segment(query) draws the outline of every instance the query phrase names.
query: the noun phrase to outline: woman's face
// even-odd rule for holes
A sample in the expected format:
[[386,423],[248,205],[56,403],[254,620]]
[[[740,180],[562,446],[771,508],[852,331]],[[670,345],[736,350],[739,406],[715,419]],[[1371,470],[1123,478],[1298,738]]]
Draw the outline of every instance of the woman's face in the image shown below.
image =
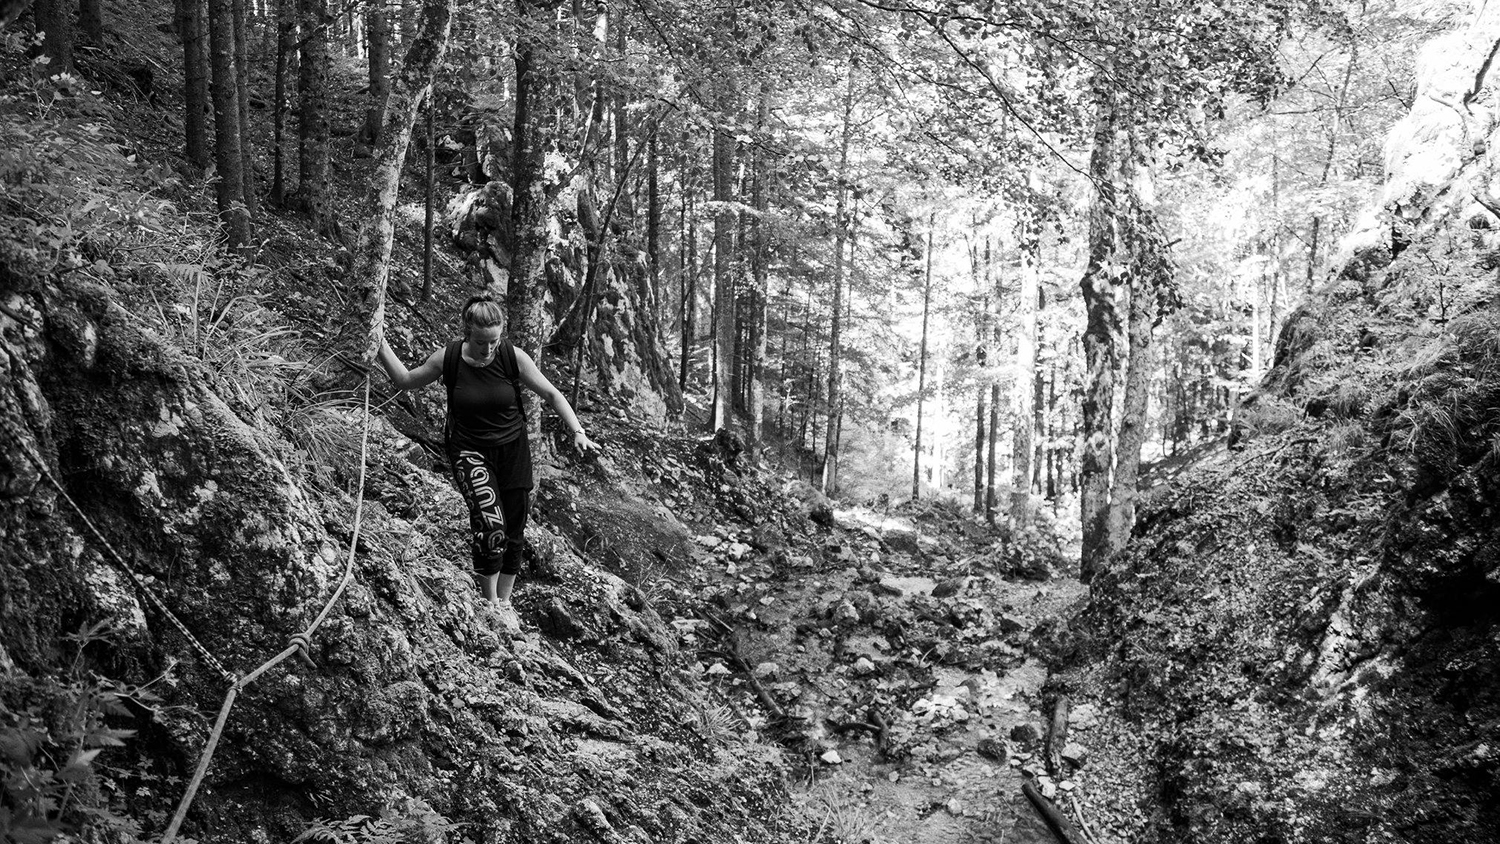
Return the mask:
[[500,326],[490,326],[488,327],[474,327],[469,330],[468,339],[470,355],[479,360],[487,361],[493,358],[504,336],[504,332]]

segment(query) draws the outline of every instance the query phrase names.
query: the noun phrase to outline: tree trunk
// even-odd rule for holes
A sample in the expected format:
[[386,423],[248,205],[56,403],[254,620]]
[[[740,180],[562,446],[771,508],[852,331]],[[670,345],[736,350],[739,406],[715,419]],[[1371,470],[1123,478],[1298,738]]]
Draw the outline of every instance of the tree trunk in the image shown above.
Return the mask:
[[287,108],[287,83],[291,58],[296,49],[296,22],[294,18],[295,4],[290,0],[277,0],[276,13],[276,57],[273,87],[273,180],[270,196],[272,204],[278,208],[286,204],[287,192],[285,176],[285,156],[284,133]]
[[236,97],[241,153],[241,190],[247,214],[252,221],[258,217],[258,205],[254,179],[253,146],[250,138],[249,97],[250,67],[249,63],[246,0],[232,0],[234,35]]
[[369,87],[369,100],[361,136],[364,142],[372,145],[379,142],[389,91],[389,48],[391,25],[387,10],[382,3],[373,3],[365,10],[366,33],[368,45],[367,63]]
[[[996,483],[998,471],[997,449],[999,434],[1000,385],[998,377],[992,375],[989,380],[990,391],[985,502],[984,507],[986,522],[993,525],[996,520],[998,497]],[[1000,321],[997,316],[1003,311],[1003,289],[999,277],[995,276],[993,280],[994,301],[990,333],[990,348],[998,348],[1000,344]],[[984,253],[985,276],[988,281],[994,272],[992,246],[987,238]]]
[[189,161],[199,169],[206,169],[209,163],[208,120],[210,106],[206,17],[204,0],[177,0],[175,7],[184,56],[184,94],[185,104],[184,121],[186,154]]
[[298,0],[300,35],[298,89],[299,111],[299,142],[297,207],[308,215],[317,230],[326,235],[334,233],[330,224],[329,193],[329,163],[328,80],[331,64],[329,53],[327,19],[327,0]]
[[241,139],[235,58],[234,20],[232,0],[209,0],[208,26],[212,61],[211,93],[214,107],[215,137],[215,162],[218,172],[216,195],[218,211],[225,228],[228,249],[238,252],[248,246],[251,238],[249,214],[245,204]]
[[813,391],[814,377],[809,366],[812,350],[811,338],[813,285],[808,284],[804,302],[799,360],[800,367],[809,373],[806,379],[798,378],[798,384],[803,387],[803,399],[800,403],[803,411],[799,425],[796,443],[799,457],[807,442],[808,418],[812,412],[814,402]]
[[1152,333],[1155,310],[1155,292],[1148,287],[1151,282],[1133,278],[1128,314],[1129,352],[1111,494],[1108,549],[1111,555],[1124,547],[1129,537],[1134,521],[1140,455],[1145,438],[1148,391],[1153,367]]
[[72,71],[73,67],[74,28],[73,21],[74,4],[69,0],[36,0],[33,6],[33,14],[36,30],[43,34],[42,53],[50,60],[47,72],[53,74]]
[[393,76],[384,122],[379,131],[380,145],[376,152],[373,179],[363,201],[350,274],[351,298],[358,310],[356,323],[367,330],[361,360],[372,363],[384,329],[384,304],[394,232],[393,218],[401,174],[419,108],[431,95],[434,73],[447,50],[452,17],[452,0],[428,0],[423,5],[420,22],[398,73]]
[[1034,396],[1031,388],[1036,366],[1037,308],[1037,293],[1039,286],[1039,249],[1037,227],[1031,220],[1022,222],[1020,287],[1017,300],[1015,405],[1012,438],[1013,466],[1013,489],[1010,505],[1010,516],[1014,525],[1021,525],[1027,520],[1032,476]]
[[646,245],[649,292],[648,306],[650,310],[647,316],[650,321],[652,337],[659,338],[663,335],[661,297],[660,247],[662,210],[659,180],[660,161],[658,131],[652,131],[647,143],[647,200]]
[[1123,203],[1120,225],[1128,237],[1130,300],[1128,315],[1129,354],[1111,495],[1109,538],[1109,554],[1115,554],[1125,546],[1134,524],[1140,457],[1145,440],[1149,393],[1154,367],[1153,332],[1160,319],[1163,302],[1170,308],[1175,305],[1175,291],[1165,237],[1157,221],[1153,206],[1154,194],[1149,166],[1138,152],[1132,152],[1129,163],[1132,177],[1127,184],[1127,203]]
[[985,510],[985,487],[984,480],[987,402],[989,356],[990,304],[989,291],[981,273],[978,245],[971,241],[969,250],[972,276],[975,286],[975,292],[981,303],[976,322],[975,359],[979,385],[977,392],[975,424],[976,428],[972,511],[977,514]]
[[[748,293],[742,270],[742,256],[736,254],[730,286],[735,292],[733,312],[735,316],[732,332],[733,340],[729,371],[729,394],[731,398],[730,407],[731,413],[743,413],[745,409],[743,375],[745,328],[745,317],[749,310]],[[736,211],[736,236],[734,241],[738,246],[749,242],[745,229],[745,214]],[[744,196],[749,191],[739,190],[737,195]]]
[[1053,502],[1055,512],[1059,492],[1057,480],[1059,452],[1054,445],[1059,427],[1057,418],[1056,393],[1057,374],[1055,364],[1047,383],[1047,411],[1045,415],[1046,469],[1045,489],[1047,498]]
[[79,4],[78,25],[78,31],[82,42],[90,46],[99,47],[103,46],[103,17],[101,0],[80,0]]
[[[631,167],[630,137],[631,129],[628,110],[629,94],[625,86],[620,86],[612,98],[613,111],[611,121],[614,131],[614,145],[613,170],[617,181],[623,183],[628,180]],[[618,192],[617,215],[625,229],[633,230],[635,218],[635,204],[632,192],[627,188]],[[609,17],[617,56],[622,59],[628,54],[627,34],[623,14],[617,11]]]
[[[759,460],[764,438],[764,370],[767,348],[766,335],[768,284],[768,264],[770,256],[770,234],[767,216],[773,167],[769,154],[763,145],[758,145],[755,154],[755,171],[752,203],[757,212],[753,222],[754,232],[752,259],[752,304],[750,321],[751,345],[748,372],[748,446],[753,460]],[[769,82],[761,86],[757,124],[763,136],[768,133],[773,95]]]
[[[844,298],[845,306],[843,323],[846,327],[852,324],[853,308],[853,269],[856,265],[860,192],[852,189],[852,209],[849,217],[848,234],[848,283]],[[824,467],[832,466],[832,470],[828,474],[828,495],[834,495],[839,488],[843,423],[845,418],[846,394],[841,383],[832,439],[833,457],[825,460]]]
[[[713,165],[714,199],[718,203],[714,217],[714,298],[715,342],[714,403],[710,421],[711,430],[732,429],[732,373],[735,338],[735,293],[732,282],[733,239],[738,217],[730,206],[732,199],[731,189],[734,153],[734,141],[728,127],[721,124],[713,128]],[[724,115],[730,114],[733,100],[727,81],[721,78],[718,102]]]
[[829,350],[828,393],[830,421],[821,482],[822,493],[830,496],[837,471],[838,445],[835,441],[837,426],[831,421],[842,411],[841,378],[841,315],[845,271],[844,254],[847,228],[848,180],[848,156],[851,138],[854,80],[854,68],[851,62],[847,71],[842,113],[840,151],[836,177],[838,182],[834,226],[833,284]]
[[435,200],[435,92],[428,94],[426,101],[426,120],[424,186],[424,224],[423,279],[420,297],[423,302],[428,301],[432,291],[434,247]]
[[933,219],[929,216],[927,237],[926,264],[923,291],[923,311],[919,358],[919,380],[917,398],[912,488],[912,500],[920,499],[921,462],[923,423],[922,412],[926,386],[926,371],[933,254]]
[[[1034,440],[1033,445],[1033,471],[1031,485],[1032,491],[1040,491],[1043,487],[1043,461],[1047,441],[1045,413],[1045,380],[1040,361],[1043,355],[1040,337],[1037,346],[1036,363],[1033,367],[1032,381],[1033,395],[1032,403],[1033,411],[1032,431]],[[1039,314],[1045,309],[1045,297],[1039,286],[1036,304],[1037,312]]]
[[1080,579],[1088,583],[1109,557],[1110,492],[1113,457],[1112,405],[1119,354],[1120,321],[1115,301],[1116,280],[1112,268],[1118,254],[1117,142],[1113,104],[1100,96],[1089,174],[1098,192],[1089,214],[1089,253],[1081,284],[1087,321],[1083,344],[1087,369],[1082,400],[1082,425],[1083,449],[1079,471],[1082,532]]
[[[516,102],[513,126],[514,159],[512,167],[513,183],[511,266],[507,289],[508,332],[512,341],[535,357],[539,352],[544,333],[543,295],[545,288],[545,264],[547,255],[549,200],[544,179],[543,160],[549,141],[547,134],[547,97],[540,69],[544,51],[532,38],[522,38],[516,47]],[[551,4],[535,0],[518,0],[522,28],[534,27],[540,32],[551,24]],[[527,415],[534,433],[538,432],[539,417],[533,397],[528,400]]]
[[682,392],[686,395],[691,356],[693,343],[696,339],[696,309],[698,266],[697,243],[697,229],[695,217],[695,204],[691,186],[684,185],[684,223],[686,230],[686,247],[681,285],[682,289],[682,329],[679,385]]

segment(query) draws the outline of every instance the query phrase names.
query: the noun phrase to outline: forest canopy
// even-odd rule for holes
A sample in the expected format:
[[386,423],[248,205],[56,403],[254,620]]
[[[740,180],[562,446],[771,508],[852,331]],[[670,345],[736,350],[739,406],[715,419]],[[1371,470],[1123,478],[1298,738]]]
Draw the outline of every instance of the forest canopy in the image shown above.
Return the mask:
[[[1413,100],[1415,46],[1461,14],[1460,4],[1375,2],[909,2],[905,0],[763,0],[746,3],[521,0],[501,3],[178,2],[169,32],[183,71],[180,90],[149,92],[182,104],[181,140],[189,168],[212,179],[228,248],[254,260],[265,213],[304,215],[326,239],[347,247],[356,355],[368,358],[385,321],[387,296],[426,300],[436,273],[506,295],[517,342],[562,366],[573,386],[655,397],[649,412],[684,414],[790,458],[822,490],[855,498],[959,496],[987,515],[1081,514],[1085,561],[1109,554],[1129,528],[1140,462],[1165,462],[1226,434],[1236,402],[1266,370],[1279,325],[1328,271],[1338,238],[1382,175],[1379,136]],[[97,0],[83,0],[76,30],[68,3],[46,0],[31,9],[45,73],[98,62]],[[425,230],[423,280],[389,276],[400,219]],[[374,182],[363,197],[340,197],[329,171],[372,159]],[[361,115],[336,111],[332,94],[352,88],[368,102]]]

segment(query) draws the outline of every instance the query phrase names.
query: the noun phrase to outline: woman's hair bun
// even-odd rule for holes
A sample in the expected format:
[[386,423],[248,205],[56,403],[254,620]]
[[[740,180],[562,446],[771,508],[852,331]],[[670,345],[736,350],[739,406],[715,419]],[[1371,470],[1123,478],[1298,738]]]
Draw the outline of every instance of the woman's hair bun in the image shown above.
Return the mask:
[[464,305],[462,312],[462,319],[465,330],[476,328],[503,325],[505,318],[505,310],[494,296],[486,293],[471,296]]

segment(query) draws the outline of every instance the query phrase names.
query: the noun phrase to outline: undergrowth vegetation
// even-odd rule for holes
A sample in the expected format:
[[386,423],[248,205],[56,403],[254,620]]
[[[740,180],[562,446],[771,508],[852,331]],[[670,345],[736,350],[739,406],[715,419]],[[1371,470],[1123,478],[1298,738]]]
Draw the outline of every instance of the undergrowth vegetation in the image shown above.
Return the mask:
[[379,816],[355,815],[341,820],[320,818],[293,839],[293,844],[413,844],[472,844],[473,838],[466,836],[460,837],[466,824],[454,823],[420,799],[408,798],[394,805],[384,807]]
[[12,667],[0,674],[0,756],[7,770],[0,780],[0,826],[8,843],[41,844],[68,835],[84,840],[136,841],[142,832],[137,822],[118,811],[131,775],[107,764],[109,750],[124,747],[136,730],[111,725],[133,722],[138,714],[156,711],[161,701],[149,686],[129,685],[89,670],[84,651],[92,644],[107,641],[112,633],[106,624],[96,623],[67,636],[76,652],[66,671],[54,676],[26,676]]
[[215,216],[193,205],[202,201],[183,177],[160,163],[146,163],[114,126],[125,122],[119,110],[88,89],[84,80],[68,74],[48,75],[45,60],[26,61],[19,52],[25,45],[12,34],[0,48],[6,83],[0,95],[0,260],[6,289],[25,289],[56,273],[77,273],[107,288],[125,311],[201,367],[215,391],[247,422],[281,432],[286,460],[306,482],[330,492],[348,491],[348,471],[336,471],[358,453],[357,399],[346,390],[328,388],[327,360],[320,358],[308,332],[293,327],[273,302],[276,288],[270,270],[227,253],[214,233]]

